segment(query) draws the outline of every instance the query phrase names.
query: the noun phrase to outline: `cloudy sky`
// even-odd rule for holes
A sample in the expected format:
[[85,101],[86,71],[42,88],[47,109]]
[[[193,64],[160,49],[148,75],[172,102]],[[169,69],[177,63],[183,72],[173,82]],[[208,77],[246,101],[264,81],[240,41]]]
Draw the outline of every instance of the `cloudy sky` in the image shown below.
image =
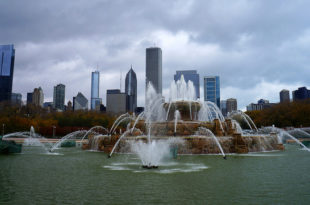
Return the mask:
[[101,72],[100,97],[106,102],[106,89],[120,88],[120,72],[124,77],[131,65],[137,74],[138,82],[138,106],[144,106],[145,67],[145,48],[155,45],[163,49],[163,94],[169,95],[169,86],[176,70],[197,69],[201,77],[208,75],[219,75],[221,82],[221,99],[237,98],[239,109],[244,109],[246,105],[261,98],[275,102],[279,102],[279,91],[283,89],[293,90],[301,86],[310,86],[309,80],[310,66],[310,1],[270,0],[263,1],[259,0],[202,0],[198,1],[136,0],[55,0],[51,1],[31,0],[24,1],[16,0],[0,0],[0,44],[14,44],[16,51],[13,91],[21,93],[26,101],[26,93],[32,91],[35,87],[42,86],[45,96],[45,101],[52,101],[53,87],[60,82],[66,85],[66,100],[71,100],[79,91],[90,99],[91,72],[97,69]]

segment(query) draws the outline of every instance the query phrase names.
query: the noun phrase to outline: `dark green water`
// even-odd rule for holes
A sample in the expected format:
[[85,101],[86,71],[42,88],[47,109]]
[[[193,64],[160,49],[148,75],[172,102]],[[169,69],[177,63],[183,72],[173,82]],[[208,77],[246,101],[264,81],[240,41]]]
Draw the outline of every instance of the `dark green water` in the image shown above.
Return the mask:
[[157,170],[145,170],[141,168],[138,159],[133,155],[115,155],[109,160],[104,153],[82,151],[76,148],[65,148],[56,151],[61,155],[50,155],[42,154],[38,148],[25,146],[23,154],[7,155],[0,155],[0,204],[310,204],[310,153],[299,149],[297,145],[288,145],[285,152],[277,152],[242,155],[233,155],[224,160],[219,156],[179,156],[179,159],[170,159]]

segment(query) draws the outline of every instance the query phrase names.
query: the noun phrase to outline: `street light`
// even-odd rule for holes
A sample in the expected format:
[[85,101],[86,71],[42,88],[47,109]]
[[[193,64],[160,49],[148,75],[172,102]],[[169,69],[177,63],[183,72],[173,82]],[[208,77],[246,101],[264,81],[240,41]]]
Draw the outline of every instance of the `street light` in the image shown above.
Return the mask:
[[56,126],[52,126],[53,130],[53,138],[55,138],[55,136]]

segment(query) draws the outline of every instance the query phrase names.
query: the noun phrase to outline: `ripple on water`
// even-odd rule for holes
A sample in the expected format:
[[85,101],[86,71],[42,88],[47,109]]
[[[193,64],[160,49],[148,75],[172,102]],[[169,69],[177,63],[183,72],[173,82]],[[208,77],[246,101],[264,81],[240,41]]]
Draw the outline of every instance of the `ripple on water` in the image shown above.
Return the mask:
[[127,163],[113,163],[110,165],[101,166],[105,169],[107,169],[115,171],[131,171],[134,173],[151,173],[166,174],[179,173],[183,173],[198,172],[209,168],[209,167],[203,164],[185,163],[181,163],[171,162],[163,164],[157,169],[142,169],[141,167],[141,163],[134,162],[131,162]]
[[65,154],[61,153],[56,153],[52,152],[48,152],[46,153],[42,153],[42,155],[48,155],[61,156]]

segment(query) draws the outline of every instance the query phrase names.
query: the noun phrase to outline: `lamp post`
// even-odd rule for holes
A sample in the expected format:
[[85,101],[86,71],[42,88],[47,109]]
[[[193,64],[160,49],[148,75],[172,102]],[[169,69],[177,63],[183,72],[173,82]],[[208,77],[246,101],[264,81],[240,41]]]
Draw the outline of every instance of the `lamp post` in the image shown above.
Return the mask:
[[52,126],[53,130],[53,138],[55,138],[56,126]]

